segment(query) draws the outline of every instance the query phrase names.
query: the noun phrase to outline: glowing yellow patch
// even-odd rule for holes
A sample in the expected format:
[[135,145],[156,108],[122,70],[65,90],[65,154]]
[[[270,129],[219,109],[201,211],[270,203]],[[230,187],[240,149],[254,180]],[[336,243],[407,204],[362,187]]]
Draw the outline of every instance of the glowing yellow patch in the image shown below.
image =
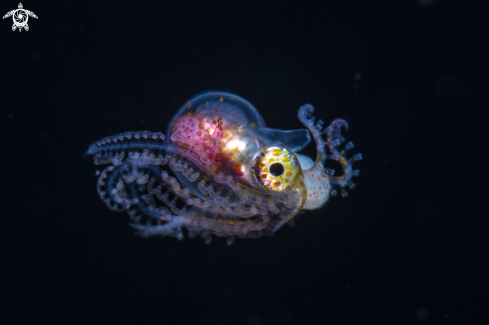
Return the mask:
[[248,138],[244,137],[238,133],[234,130],[229,130],[224,131],[223,136],[220,141],[219,148],[221,154],[227,156],[230,160],[234,160],[245,151],[246,147],[248,143]]
[[233,139],[228,142],[227,143],[224,148],[225,148],[226,151],[242,151],[245,147],[246,144],[241,140],[239,139]]

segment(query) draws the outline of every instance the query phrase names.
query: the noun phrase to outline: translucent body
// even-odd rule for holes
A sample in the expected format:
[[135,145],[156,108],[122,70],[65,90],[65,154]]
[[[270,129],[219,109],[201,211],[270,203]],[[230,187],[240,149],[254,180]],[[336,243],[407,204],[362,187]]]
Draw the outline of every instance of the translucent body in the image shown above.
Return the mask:
[[[128,132],[100,140],[92,144],[87,153],[94,155],[95,164],[109,164],[98,179],[98,192],[109,208],[118,211],[127,211],[134,222],[133,226],[141,236],[166,235],[183,238],[182,228],[186,228],[191,237],[199,235],[210,243],[212,234],[228,238],[228,243],[232,243],[235,236],[256,238],[276,231],[283,225],[297,216],[300,211],[321,208],[336,191],[331,186],[339,187],[345,196],[344,186],[354,187],[351,177],[360,173],[351,169],[351,163],[362,158],[359,154],[350,159],[346,159],[346,151],[354,146],[349,142],[340,152],[339,146],[343,140],[340,133],[342,127],[348,127],[344,120],[336,120],[326,129],[322,130],[323,121],[314,122],[312,106],[307,104],[300,108],[298,116],[307,129],[287,131],[267,128],[263,119],[256,108],[242,97],[226,92],[214,91],[200,94],[192,98],[180,108],[169,124],[166,137],[161,133],[143,132]],[[297,153],[311,141],[311,134],[316,143],[317,155],[315,161]],[[343,170],[342,176],[333,176],[334,171],[324,169],[324,162],[329,158],[339,162]],[[328,134],[326,142],[322,140],[321,132]]]

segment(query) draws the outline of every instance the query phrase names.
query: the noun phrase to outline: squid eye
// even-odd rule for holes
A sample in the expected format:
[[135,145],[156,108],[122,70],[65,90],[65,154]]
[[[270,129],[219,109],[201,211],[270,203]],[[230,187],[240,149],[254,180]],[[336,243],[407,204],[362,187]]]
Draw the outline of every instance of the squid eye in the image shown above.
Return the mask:
[[285,147],[277,146],[273,146],[261,150],[254,158],[252,162],[252,175],[255,183],[259,185],[264,189],[279,192],[286,191],[294,186],[301,171],[300,164],[298,159],[295,154]]

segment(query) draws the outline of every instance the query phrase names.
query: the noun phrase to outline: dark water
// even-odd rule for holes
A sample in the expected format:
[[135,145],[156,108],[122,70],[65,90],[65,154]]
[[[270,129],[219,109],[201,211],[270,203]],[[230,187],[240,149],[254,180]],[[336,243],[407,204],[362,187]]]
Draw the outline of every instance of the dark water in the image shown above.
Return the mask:
[[[28,18],[29,31],[11,32],[12,18],[0,21],[2,167],[0,173],[2,200],[0,286],[0,324],[76,323],[191,324],[486,324],[488,316],[488,235],[489,228],[487,131],[488,87],[487,11],[456,1],[334,1],[312,3],[227,1],[133,2],[125,1],[68,1],[22,3],[40,18]],[[316,116],[328,122],[341,116],[351,124],[347,136],[365,156],[358,167],[362,172],[348,198],[334,198],[325,208],[305,214],[293,228],[285,227],[270,238],[238,240],[229,248],[221,238],[206,246],[202,239],[134,238],[127,215],[109,211],[96,194],[96,167],[83,155],[91,141],[118,132],[145,129],[164,132],[171,115],[191,96],[207,89],[221,89],[237,93],[255,104],[270,127],[289,129],[301,127],[295,113],[300,105],[311,102],[316,108]],[[17,2],[1,2],[2,13],[18,8]],[[305,151],[315,154],[312,146]]]

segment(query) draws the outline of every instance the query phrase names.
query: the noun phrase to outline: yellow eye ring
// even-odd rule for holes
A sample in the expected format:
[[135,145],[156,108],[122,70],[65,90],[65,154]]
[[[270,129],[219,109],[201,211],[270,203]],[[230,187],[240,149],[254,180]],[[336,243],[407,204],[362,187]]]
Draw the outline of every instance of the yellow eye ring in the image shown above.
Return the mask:
[[294,186],[301,171],[300,164],[298,159],[295,154],[285,147],[277,146],[273,146],[261,150],[254,158],[252,162],[252,176],[256,184],[258,184],[264,189],[279,192],[287,191]]

